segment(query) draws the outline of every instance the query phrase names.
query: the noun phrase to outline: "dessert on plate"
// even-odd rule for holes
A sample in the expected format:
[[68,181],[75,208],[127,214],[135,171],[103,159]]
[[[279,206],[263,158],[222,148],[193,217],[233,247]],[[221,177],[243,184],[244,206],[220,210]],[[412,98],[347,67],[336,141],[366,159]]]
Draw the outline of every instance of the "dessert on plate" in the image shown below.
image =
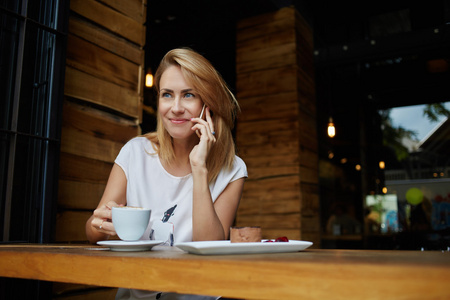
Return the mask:
[[257,226],[252,226],[254,227],[231,227],[230,234],[230,242],[233,243],[240,243],[257,242],[261,242],[261,228]]

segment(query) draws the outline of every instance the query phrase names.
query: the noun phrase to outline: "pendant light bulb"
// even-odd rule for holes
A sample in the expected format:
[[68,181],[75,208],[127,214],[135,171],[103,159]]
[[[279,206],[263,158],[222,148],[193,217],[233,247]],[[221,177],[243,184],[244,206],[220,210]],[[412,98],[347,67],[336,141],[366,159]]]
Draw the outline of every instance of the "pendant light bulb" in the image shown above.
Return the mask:
[[329,137],[332,138],[334,137],[336,133],[335,128],[332,117],[330,117],[329,120],[327,131]]
[[150,68],[148,68],[145,78],[145,85],[147,88],[151,88],[153,85],[153,75]]

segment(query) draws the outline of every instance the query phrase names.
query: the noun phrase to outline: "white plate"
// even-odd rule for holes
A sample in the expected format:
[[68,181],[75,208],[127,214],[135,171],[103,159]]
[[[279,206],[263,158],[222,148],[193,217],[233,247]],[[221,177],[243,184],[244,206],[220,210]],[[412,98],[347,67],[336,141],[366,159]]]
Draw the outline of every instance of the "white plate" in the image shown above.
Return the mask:
[[113,251],[146,251],[151,249],[151,248],[155,246],[163,243],[163,241],[153,240],[148,240],[130,241],[130,242],[118,240],[111,240],[107,241],[100,241],[96,243],[103,246],[111,247],[109,248]]
[[204,255],[231,254],[267,253],[296,252],[303,250],[311,246],[314,243],[307,241],[290,240],[289,242],[264,242],[264,240],[260,243],[256,242],[250,243],[232,243],[229,241],[208,241],[192,242],[176,243],[175,246],[190,253]]

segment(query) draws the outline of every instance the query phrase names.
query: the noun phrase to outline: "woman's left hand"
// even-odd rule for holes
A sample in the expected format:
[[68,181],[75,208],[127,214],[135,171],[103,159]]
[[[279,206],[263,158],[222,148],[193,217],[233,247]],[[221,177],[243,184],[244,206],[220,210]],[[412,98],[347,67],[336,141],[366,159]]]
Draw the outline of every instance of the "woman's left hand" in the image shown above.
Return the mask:
[[216,142],[214,124],[211,115],[209,107],[208,106],[205,110],[206,121],[200,118],[194,118],[190,120],[196,123],[191,129],[194,130],[199,137],[200,141],[192,150],[189,156],[190,162],[192,167],[206,167],[206,160],[209,154],[210,149],[214,144]]

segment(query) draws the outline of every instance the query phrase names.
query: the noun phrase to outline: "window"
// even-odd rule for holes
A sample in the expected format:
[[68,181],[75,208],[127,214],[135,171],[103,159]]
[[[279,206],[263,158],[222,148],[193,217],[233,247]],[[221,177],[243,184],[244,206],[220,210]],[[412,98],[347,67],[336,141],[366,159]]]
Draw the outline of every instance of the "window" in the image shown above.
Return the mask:
[[2,241],[47,242],[51,241],[53,208],[57,198],[57,192],[61,121],[61,111],[63,98],[65,55],[69,1],[59,0],[19,0],[15,1],[0,0],[0,182],[0,234]]

